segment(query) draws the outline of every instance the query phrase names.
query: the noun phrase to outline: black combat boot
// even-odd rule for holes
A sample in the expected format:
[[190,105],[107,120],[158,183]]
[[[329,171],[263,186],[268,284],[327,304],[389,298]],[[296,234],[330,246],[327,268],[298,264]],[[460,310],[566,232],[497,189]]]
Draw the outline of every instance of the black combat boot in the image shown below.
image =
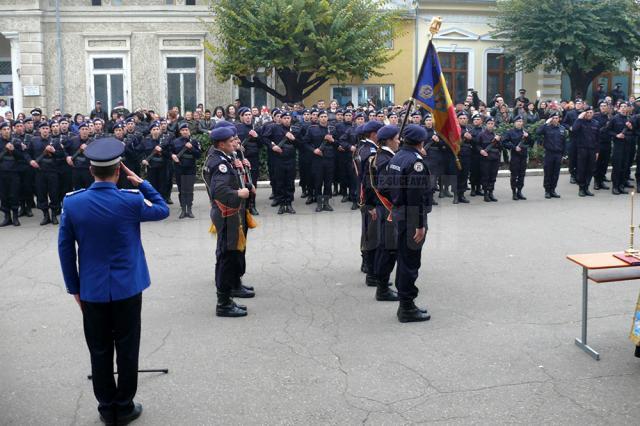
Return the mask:
[[367,274],[368,272],[368,265],[366,261],[364,253],[361,253],[362,259],[360,271],[363,273]]
[[181,206],[181,212],[178,218],[180,219],[184,219],[187,215],[186,214],[186,208],[183,206]]
[[315,197],[310,195],[311,196],[308,196],[306,201],[305,203],[306,205],[310,205],[316,202],[316,198]]
[[249,288],[242,285],[241,281],[238,281],[237,285],[232,288],[230,296],[234,298],[251,298],[255,297],[255,293],[252,289],[250,290]]
[[431,317],[429,313],[425,310],[418,309],[413,301],[400,301],[397,313],[398,320],[403,323],[409,322],[413,322],[428,321]]
[[237,305],[233,301],[229,295],[225,295],[218,293],[218,302],[216,308],[216,316],[223,317],[242,317],[247,315],[246,309],[242,309]]
[[459,202],[459,198],[458,193],[453,192],[455,193],[452,195],[454,195],[452,203],[454,204],[458,204]]
[[623,185],[621,185],[618,189],[621,195],[622,194],[628,194],[628,192],[625,188],[627,187]]
[[464,204],[471,202],[465,197],[464,192],[460,192],[458,195],[458,201],[461,203],[466,203]]
[[357,201],[353,201],[352,205],[351,206],[351,210],[355,210],[359,209],[359,207]]
[[561,196],[554,191],[556,190],[552,190],[550,194],[552,198],[561,198]]
[[259,214],[259,212],[256,207],[256,203],[255,198],[251,200],[249,204],[249,213],[254,216],[258,216]]
[[286,208],[285,204],[281,204],[277,212],[278,215],[281,215],[285,213],[286,212]]
[[609,190],[610,188],[606,183],[602,182],[600,184],[600,189],[605,190]]
[[365,281],[365,284],[370,287],[378,287],[379,283],[379,281],[376,276],[370,273],[367,273]]
[[489,190],[489,195],[490,201],[495,202],[499,201],[494,197],[493,190],[491,190],[490,192]]
[[575,184],[577,183],[576,178],[575,176],[571,176],[570,178],[570,182],[571,184]]
[[595,182],[594,183],[594,190],[598,190],[603,189],[601,186],[601,184],[597,181]]
[[289,203],[286,208],[287,212],[288,213],[292,214],[296,214],[296,210],[293,207],[291,203]]
[[635,352],[634,353],[635,357],[640,358],[640,346],[636,346],[635,348]]
[[19,219],[18,220],[19,214],[19,209],[14,209],[12,210],[13,218],[12,222],[13,226],[19,226],[21,225]]
[[59,223],[57,217],[57,212],[53,209],[51,209],[51,223],[54,225],[58,225]]
[[579,191],[579,197],[586,197],[586,193],[584,189],[584,187],[580,186]]
[[194,218],[194,216],[192,212],[192,206],[188,205],[186,208],[186,216],[189,218]]
[[350,199],[348,195],[343,195],[342,200],[341,198],[341,203],[345,203],[350,201]]
[[520,200],[519,199],[517,195],[517,191],[516,189],[512,189],[512,200],[516,201]]
[[275,207],[279,205],[280,203],[278,199],[276,198],[272,201],[271,206],[271,207]]
[[492,201],[489,196],[489,192],[490,191],[486,190],[484,192],[484,201],[486,202],[490,202]]
[[9,212],[4,212],[4,219],[2,223],[0,223],[0,227],[5,227],[11,224],[12,224],[11,215]]
[[42,210],[43,214],[43,218],[41,222],[40,223],[41,226],[47,225],[47,224],[51,223],[51,220],[48,209],[44,209]]
[[594,196],[594,194],[589,190],[589,186],[585,186],[584,189],[585,195],[588,196]]
[[318,212],[322,212],[323,210],[323,205],[324,197],[322,196],[318,196],[317,199],[317,205],[315,211]]
[[399,301],[398,297],[397,292],[390,288],[389,284],[385,281],[389,280],[379,280],[377,286],[376,294],[375,297],[377,301]]
[[471,197],[475,197],[476,195],[476,187],[475,185],[471,185],[471,189],[470,194]]
[[551,193],[547,191],[546,193],[545,191],[545,199],[551,199],[552,197],[551,198]]
[[326,211],[335,211],[329,203],[330,196],[326,196],[324,197],[323,210]]
[[523,195],[522,190],[522,188],[519,188],[517,191],[517,196],[519,200],[527,200],[527,198]]

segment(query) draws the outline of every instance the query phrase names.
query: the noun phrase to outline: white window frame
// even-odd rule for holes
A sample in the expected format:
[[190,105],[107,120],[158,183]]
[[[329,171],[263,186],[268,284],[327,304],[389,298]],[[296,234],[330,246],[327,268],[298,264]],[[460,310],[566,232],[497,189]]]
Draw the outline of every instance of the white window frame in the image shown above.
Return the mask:
[[[201,66],[199,62],[200,58],[200,55],[192,53],[181,54],[179,53],[171,53],[163,55],[163,64],[165,71],[165,106],[167,110],[174,107],[169,105],[168,104],[169,97],[168,90],[168,74],[180,74],[180,97],[182,110],[180,112],[183,116],[186,111],[184,92],[184,79],[183,74],[188,73],[195,73],[196,77],[196,105],[203,102],[200,100],[202,99],[200,87],[200,82],[199,69]],[[195,58],[196,63],[194,68],[168,68],[167,62],[169,58]]]
[[[193,69],[172,69],[170,73],[167,64],[167,58],[174,57],[194,57],[196,60],[196,105],[202,103],[204,106],[205,90],[204,56],[202,51],[186,50],[169,50],[161,53],[161,61],[159,81],[163,82],[162,105],[164,109],[168,108],[168,74],[171,73],[176,73],[180,70],[188,70],[185,72],[192,72]],[[182,115],[186,111],[180,111]]]
[[[95,106],[95,86],[94,75],[106,75],[121,74],[123,77],[123,102],[125,108],[130,109],[131,105],[130,74],[129,53],[125,52],[109,52],[97,53],[89,52],[87,56],[86,69],[87,67],[88,110],[91,111]],[[115,58],[122,59],[123,64],[122,69],[94,69],[94,59],[101,59],[103,58]],[[113,99],[111,99],[111,79],[107,77],[107,92],[109,105],[105,106],[109,113],[116,106]]]
[[[442,47],[438,46],[438,52],[457,53],[468,53],[467,88],[472,88],[476,89],[477,86],[475,78],[475,50],[472,48],[460,47],[455,44],[450,44],[452,45]],[[483,81],[481,84],[486,85]],[[480,93],[485,93],[481,91]],[[460,31],[456,30],[458,32]]]

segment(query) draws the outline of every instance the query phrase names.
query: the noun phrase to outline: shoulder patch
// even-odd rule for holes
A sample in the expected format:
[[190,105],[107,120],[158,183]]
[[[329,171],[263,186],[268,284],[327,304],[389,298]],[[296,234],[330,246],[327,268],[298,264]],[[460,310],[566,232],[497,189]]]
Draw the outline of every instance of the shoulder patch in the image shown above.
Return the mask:
[[145,198],[144,200],[143,200],[145,204],[149,207],[152,207],[153,205],[151,201]]
[[401,167],[397,165],[393,164],[390,164],[389,167],[390,168],[394,170],[401,171]]
[[125,192],[137,194],[141,192],[137,189],[120,189],[120,191]]
[[417,172],[422,172],[424,169],[424,164],[420,161],[419,161],[414,164],[413,169]]
[[81,189],[73,191],[66,193],[66,197],[69,197],[82,192],[86,191],[86,189],[82,188],[84,189]]
[[226,165],[224,164],[219,164],[218,169],[221,173],[227,173],[228,169]]

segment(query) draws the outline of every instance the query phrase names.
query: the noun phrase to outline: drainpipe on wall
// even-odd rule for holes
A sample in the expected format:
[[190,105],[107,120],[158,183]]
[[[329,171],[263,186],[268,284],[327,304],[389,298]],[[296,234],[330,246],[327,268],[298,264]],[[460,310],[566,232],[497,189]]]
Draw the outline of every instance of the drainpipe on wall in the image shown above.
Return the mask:
[[62,51],[61,29],[60,14],[60,0],[55,0],[56,16],[56,41],[57,45],[58,79],[58,107],[63,113],[65,109],[64,104],[64,91],[65,87],[64,82],[64,71]]

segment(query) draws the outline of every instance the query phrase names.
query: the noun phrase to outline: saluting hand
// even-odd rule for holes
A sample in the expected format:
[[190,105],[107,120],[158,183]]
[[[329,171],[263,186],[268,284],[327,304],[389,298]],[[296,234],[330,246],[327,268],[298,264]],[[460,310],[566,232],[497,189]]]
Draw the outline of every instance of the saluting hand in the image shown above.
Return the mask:
[[138,187],[143,181],[143,179],[142,179],[122,163],[121,164],[121,170],[125,173],[126,177],[131,183],[134,187]]

